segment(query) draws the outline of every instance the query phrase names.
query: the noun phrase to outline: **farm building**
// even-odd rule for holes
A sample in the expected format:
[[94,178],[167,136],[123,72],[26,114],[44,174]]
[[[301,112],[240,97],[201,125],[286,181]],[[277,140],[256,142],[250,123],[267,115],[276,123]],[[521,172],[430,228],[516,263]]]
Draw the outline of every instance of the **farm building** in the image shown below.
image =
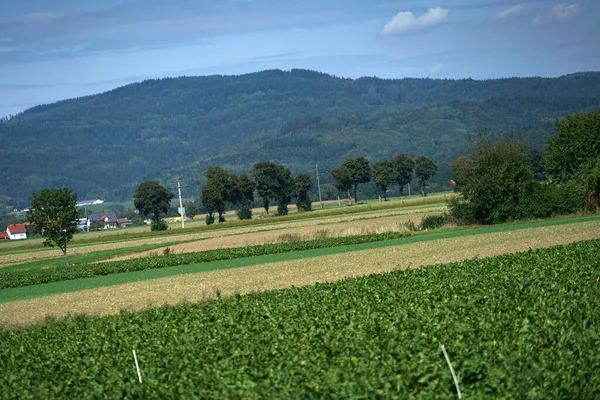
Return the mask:
[[25,239],[27,238],[27,234],[26,225],[24,224],[12,224],[7,227],[6,232],[8,235],[10,240],[18,240]]

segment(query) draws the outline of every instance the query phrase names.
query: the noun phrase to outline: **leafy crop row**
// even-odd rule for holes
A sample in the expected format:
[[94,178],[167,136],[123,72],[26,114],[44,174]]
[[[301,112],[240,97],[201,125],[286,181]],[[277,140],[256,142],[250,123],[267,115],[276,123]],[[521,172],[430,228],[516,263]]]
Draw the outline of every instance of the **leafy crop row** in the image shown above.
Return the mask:
[[388,232],[389,233],[374,234],[334,238],[327,238],[305,241],[219,249],[200,252],[148,257],[119,261],[91,264],[81,264],[69,267],[64,266],[56,268],[20,271],[0,273],[0,289],[14,288],[46,283],[55,282],[120,273],[169,267],[256,256],[333,247],[395,239],[408,236],[408,233]]
[[[0,392],[4,398],[312,398],[456,398],[455,387],[439,344],[445,345],[465,398],[591,399],[600,397],[600,239],[517,254],[352,279],[332,283],[139,312],[101,318],[75,317],[27,329],[0,332]],[[139,384],[131,350],[136,350],[144,383]]]

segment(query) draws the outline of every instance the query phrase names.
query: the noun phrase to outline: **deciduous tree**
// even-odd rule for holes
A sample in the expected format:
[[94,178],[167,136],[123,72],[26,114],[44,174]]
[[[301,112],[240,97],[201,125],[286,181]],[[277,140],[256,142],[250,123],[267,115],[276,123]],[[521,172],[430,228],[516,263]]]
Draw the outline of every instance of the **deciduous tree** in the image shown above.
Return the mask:
[[588,206],[592,208],[600,208],[600,159],[600,111],[591,111],[589,112],[566,116],[563,120],[555,120],[555,133],[548,139],[546,145],[547,154],[544,163],[547,171],[554,183],[563,184],[571,180],[578,182],[583,188],[587,195]]
[[414,172],[417,178],[421,193],[422,197],[426,195],[425,189],[427,182],[437,171],[437,165],[429,158],[422,156],[416,158],[415,163],[415,170]]
[[38,193],[33,193],[31,197],[31,205],[27,213],[29,221],[34,225],[35,229],[44,239],[44,246],[58,247],[62,252],[67,266],[69,266],[67,251],[67,246],[73,236],[78,230],[78,223],[79,213],[76,206],[77,199],[77,195],[67,188],[60,189],[45,189]]
[[295,191],[297,197],[296,204],[299,212],[302,211],[310,211],[312,207],[311,201],[308,196],[308,192],[312,186],[312,180],[310,175],[305,173],[301,173],[294,179]]
[[415,166],[415,162],[412,158],[405,154],[400,154],[393,157],[391,161],[395,168],[397,172],[397,182],[399,186],[401,196],[404,192],[404,187],[412,181],[413,173]]
[[373,176],[375,183],[378,187],[383,196],[385,202],[387,200],[387,190],[388,186],[398,179],[398,174],[392,162],[388,160],[378,162],[374,163],[372,169]]
[[370,181],[371,177],[371,169],[369,165],[369,161],[364,157],[358,157],[352,158],[346,160],[342,163],[341,168],[347,171],[354,190],[354,200],[356,205],[358,201],[357,196],[357,188],[360,183],[366,183]]
[[291,199],[291,195],[293,191],[293,180],[289,169],[277,164],[270,162],[259,162],[254,165],[251,174],[255,180],[258,194],[263,200],[263,205],[268,215],[269,206],[271,201],[278,201],[278,215],[283,215],[287,214],[287,205]]
[[169,211],[171,200],[174,196],[173,192],[162,186],[156,181],[145,181],[140,184],[133,195],[134,205],[139,211],[141,215],[148,217],[153,221],[158,221],[163,213],[164,215]]

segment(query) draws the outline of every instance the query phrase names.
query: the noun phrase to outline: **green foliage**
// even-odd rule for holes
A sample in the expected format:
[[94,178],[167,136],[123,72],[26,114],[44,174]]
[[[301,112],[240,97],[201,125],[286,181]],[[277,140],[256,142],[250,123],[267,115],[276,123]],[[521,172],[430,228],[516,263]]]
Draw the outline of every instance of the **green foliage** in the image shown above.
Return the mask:
[[216,261],[272,254],[286,253],[290,252],[344,246],[363,243],[370,243],[400,238],[408,236],[406,233],[389,232],[385,233],[361,235],[347,237],[321,238],[314,240],[300,241],[292,243],[282,243],[211,250],[194,253],[186,253],[174,255],[168,258],[154,257],[149,257],[113,262],[106,262],[87,265],[82,264],[64,269],[60,268],[9,272],[0,272],[0,290],[13,287],[20,287],[53,282],[128,272]]
[[308,195],[308,191],[312,188],[312,179],[310,175],[305,173],[300,173],[294,180],[295,191],[297,199],[296,201],[296,205],[299,212],[304,211],[310,211],[312,208],[312,203]]
[[387,189],[390,184],[398,180],[398,172],[394,165],[391,161],[386,160],[374,163],[372,168],[372,172],[375,183],[380,190],[382,196],[383,194],[384,201],[387,201]]
[[208,213],[205,218],[205,221],[206,225],[210,225],[214,224],[215,220],[214,216],[210,213]]
[[409,184],[412,180],[414,170],[415,166],[415,161],[410,157],[403,153],[397,155],[393,157],[391,161],[393,165],[396,170],[397,175],[396,180],[400,188],[400,194],[403,194],[404,187]]
[[546,146],[547,154],[545,160],[545,166],[550,176],[558,183],[564,183],[585,172],[592,165],[600,158],[600,111],[591,111],[572,115],[568,115],[562,120],[555,120],[555,133],[547,139]]
[[168,225],[165,221],[161,220],[154,220],[156,221],[152,221],[150,227],[152,232],[153,231],[165,231],[168,229]]
[[99,231],[103,229],[104,228],[104,224],[103,223],[98,221],[93,221],[95,222],[91,222],[89,228],[90,231]]
[[419,229],[424,230],[430,230],[439,228],[446,224],[448,220],[448,216],[445,212],[444,214],[430,215],[425,216],[422,220],[420,224]]
[[356,205],[358,203],[357,192],[358,184],[362,183],[366,183],[370,181],[372,176],[371,169],[369,165],[369,161],[365,157],[359,156],[361,157],[351,158],[344,161],[339,169],[345,170],[350,182],[354,189],[354,200]]
[[45,189],[38,193],[31,194],[31,205],[27,213],[28,220],[33,224],[37,233],[44,237],[44,246],[57,246],[62,252],[64,256],[66,264],[68,267],[67,246],[73,237],[73,235],[79,231],[78,225],[79,213],[76,206],[77,199],[77,195],[67,188],[59,189]]
[[278,201],[278,215],[287,215],[287,205],[291,199],[292,194],[294,190],[294,183],[289,168],[270,162],[258,162],[253,167],[251,173],[255,180],[258,194],[263,200],[263,205],[268,215],[269,203],[274,200]]
[[235,181],[237,177],[231,175],[223,168],[216,166],[210,166],[205,173],[206,179],[206,184],[202,187],[201,194],[201,202],[211,216],[216,211],[218,215],[219,222],[224,222],[224,218],[223,215],[226,209],[227,203],[233,196],[232,189],[235,185]]
[[415,159],[415,167],[414,172],[418,182],[421,192],[422,196],[426,196],[425,188],[427,183],[436,172],[438,168],[434,161],[429,158],[422,156],[420,156]]
[[[0,385],[8,398],[240,398],[425,398],[456,399],[456,391],[439,344],[447,349],[465,398],[545,398],[593,399],[600,393],[599,335],[598,260],[600,241],[596,240],[516,254],[342,280],[337,282],[155,309],[100,318],[76,316],[26,329],[0,331],[2,370]],[[138,383],[131,350],[135,348],[144,382]]]
[[[468,222],[472,221],[486,224],[503,222],[513,219],[519,219],[531,217],[529,208],[534,190],[533,173],[528,159],[529,149],[524,143],[517,142],[507,137],[503,137],[493,141],[487,136],[481,135],[470,143],[470,159],[465,159],[453,170],[458,174],[453,177],[468,204],[458,201],[451,203],[450,213],[453,218]],[[452,164],[459,164],[458,160]],[[465,218],[470,211],[471,215]]]
[[140,214],[149,217],[154,221],[159,220],[161,215],[168,213],[171,203],[171,199],[175,196],[172,192],[162,186],[156,181],[145,181],[140,184],[133,195],[134,202],[134,206],[139,210]]
[[[148,177],[168,182],[177,176],[189,182],[198,182],[197,193],[204,179],[202,174],[209,165],[220,165],[236,173],[247,171],[258,159],[288,164],[293,174],[307,170],[317,161],[326,171],[340,165],[346,158],[364,155],[375,161],[389,158],[400,152],[429,156],[441,165],[462,154],[464,138],[481,127],[488,127],[492,133],[528,127],[539,144],[552,127],[547,122],[571,113],[598,107],[600,73],[575,74],[552,79],[522,78],[480,81],[470,80],[339,78],[310,71],[288,71],[267,71],[237,76],[184,77],[153,80],[127,85],[105,93],[34,107],[0,124],[0,140],[5,151],[0,177],[0,193],[9,195],[19,208],[26,207],[31,192],[52,186],[58,176],[66,186],[76,188],[80,198],[129,199],[139,182]],[[441,172],[436,178],[440,182],[447,182]]]
[[249,202],[245,201],[245,202],[240,203],[238,210],[237,209],[236,214],[239,220],[248,220],[252,219],[252,206]]

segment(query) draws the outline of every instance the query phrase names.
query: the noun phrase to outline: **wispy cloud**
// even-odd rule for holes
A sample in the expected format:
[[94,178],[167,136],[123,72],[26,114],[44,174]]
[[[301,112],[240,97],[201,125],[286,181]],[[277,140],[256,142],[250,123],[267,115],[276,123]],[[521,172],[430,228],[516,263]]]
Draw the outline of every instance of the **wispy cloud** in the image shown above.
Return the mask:
[[517,4],[500,12],[496,15],[495,20],[503,20],[515,18],[521,16],[526,13],[530,9],[529,5],[525,4]]
[[537,25],[555,22],[564,22],[569,21],[573,19],[579,15],[581,10],[581,6],[577,4],[561,3],[551,7],[543,12],[540,13],[533,18],[532,23]]
[[402,34],[411,31],[432,27],[448,20],[449,16],[449,10],[447,9],[436,7],[438,8],[429,8],[426,13],[418,17],[416,17],[411,11],[400,12],[390,21],[383,28],[382,33],[386,35]]

